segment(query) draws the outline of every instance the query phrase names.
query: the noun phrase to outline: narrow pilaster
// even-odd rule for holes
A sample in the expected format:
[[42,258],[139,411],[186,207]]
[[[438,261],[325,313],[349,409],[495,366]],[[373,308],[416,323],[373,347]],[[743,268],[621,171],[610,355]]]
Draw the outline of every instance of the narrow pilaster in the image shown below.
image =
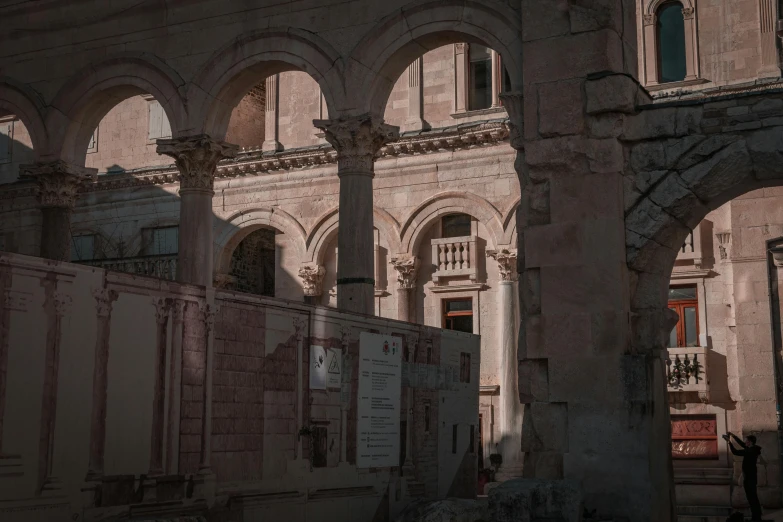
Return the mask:
[[[296,353],[297,375],[296,400],[297,431],[301,429],[304,425],[303,402],[304,388],[303,365],[304,333],[306,322],[298,317],[293,318],[293,324],[295,331]],[[302,437],[297,437],[296,459],[300,461],[303,457],[302,446]]]
[[168,385],[169,407],[168,411],[167,432],[168,436],[166,453],[168,462],[167,469],[169,474],[177,474],[179,466],[180,410],[181,406],[182,384],[182,347],[184,331],[184,319],[185,301],[174,300],[171,307],[172,319],[172,350]]
[[58,160],[56,161],[20,166],[20,178],[33,180],[37,183],[38,203],[42,213],[41,245],[40,256],[47,259],[66,261],[70,261],[72,240],[70,222],[72,212],[76,202],[79,189],[89,183],[97,180],[97,169],[87,169]]
[[262,152],[276,152],[284,149],[279,141],[279,118],[278,113],[279,91],[279,74],[270,75],[266,80],[265,128],[264,141],[262,148]]
[[203,410],[202,415],[202,434],[201,441],[199,474],[204,475],[211,474],[211,467],[210,463],[211,457],[212,415],[212,387],[214,364],[214,327],[215,315],[218,309],[214,302],[214,297],[208,298],[206,305],[200,308],[201,316],[204,323],[206,340],[205,363],[205,374],[202,389]]
[[698,76],[699,65],[697,59],[698,54],[697,51],[698,41],[696,27],[695,8],[683,8],[684,27],[685,33],[686,61],[686,74],[685,81],[696,80]]
[[108,376],[108,366],[111,314],[114,301],[118,298],[117,292],[102,288],[93,292],[93,296],[96,301],[97,327],[93,375],[93,400],[91,414],[90,445],[88,471],[86,481],[98,480],[103,476],[104,468],[107,404]]
[[659,84],[658,71],[657,36],[657,16],[654,14],[645,14],[642,18],[643,22],[644,65],[645,81],[648,86]]
[[468,108],[468,72],[469,66],[468,43],[458,43],[454,45],[455,101],[455,113],[465,113]]
[[213,221],[212,202],[215,172],[218,162],[223,159],[236,156],[238,147],[234,145],[214,140],[205,134],[157,141],[157,153],[173,157],[179,171],[180,191],[180,213],[179,246],[177,278],[181,282],[211,287],[213,280]]
[[340,309],[371,315],[374,311],[374,298],[373,200],[374,159],[382,146],[398,137],[399,128],[387,125],[369,115],[337,120],[315,120],[314,125],[324,131],[326,139],[337,150],[338,166],[338,176],[340,180],[339,222],[345,224],[338,232],[337,301]]
[[401,255],[392,259],[391,264],[397,273],[398,291],[398,320],[409,322],[415,322],[415,310],[413,310],[413,299],[412,299],[416,284],[416,278],[419,262],[415,256],[405,255]]
[[404,126],[404,131],[413,131],[422,130],[423,126],[423,57],[419,57],[411,63],[407,70],[408,76],[408,116]]
[[499,94],[500,94],[502,84],[500,56],[495,50],[490,50],[491,60],[492,98],[491,108],[495,108],[500,106]]
[[779,17],[777,0],[759,0],[760,37],[761,51],[761,67],[758,73],[759,77],[777,77],[781,75],[778,45],[776,31],[776,25]]
[[150,453],[149,476],[155,476],[162,475],[164,470],[163,464],[164,434],[165,427],[164,423],[165,409],[165,381],[167,348],[167,333],[169,317],[171,306],[171,300],[164,298],[154,298],[154,305],[156,309],[156,353],[154,371],[154,385],[152,411],[151,444]]

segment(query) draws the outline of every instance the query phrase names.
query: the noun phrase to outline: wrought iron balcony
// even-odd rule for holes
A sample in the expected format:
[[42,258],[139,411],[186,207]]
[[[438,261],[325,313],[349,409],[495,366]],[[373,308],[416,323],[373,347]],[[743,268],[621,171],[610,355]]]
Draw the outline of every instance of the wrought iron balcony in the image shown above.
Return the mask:
[[706,402],[709,398],[709,379],[707,359],[708,348],[697,346],[696,347],[674,348],[668,348],[668,358],[666,362],[666,370],[667,384],[669,392],[697,392],[701,401]]
[[113,259],[103,259],[87,261],[80,261],[79,264],[99,267],[111,271],[128,273],[158,278],[172,281],[176,280],[177,254],[171,254],[167,255],[158,255]]

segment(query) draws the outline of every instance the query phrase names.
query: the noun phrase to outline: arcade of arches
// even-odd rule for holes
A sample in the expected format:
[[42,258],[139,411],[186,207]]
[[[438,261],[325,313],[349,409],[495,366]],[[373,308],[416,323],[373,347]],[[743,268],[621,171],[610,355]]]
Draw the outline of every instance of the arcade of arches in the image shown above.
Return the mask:
[[[286,308],[307,305],[481,335],[478,424],[466,423],[465,456],[454,466],[454,482],[432,488],[428,466],[438,466],[438,454],[457,454],[459,425],[447,429],[437,399],[411,394],[403,417],[401,466],[383,471],[387,490],[350,487],[347,497],[372,497],[373,520],[385,520],[412,498],[481,495],[486,482],[522,477],[576,489],[583,505],[609,520],[671,522],[701,506],[721,514],[747,505],[735,463],[719,436],[727,431],[757,435],[765,455],[759,494],[767,509],[781,506],[779,422],[775,419],[781,381],[781,269],[783,269],[783,89],[766,11],[742,5],[759,25],[741,59],[710,54],[717,28],[727,23],[695,2],[523,0],[322,1],[316,6],[188,0],[183,7],[152,4],[147,11],[124,10],[118,3],[71,2],[56,16],[27,2],[0,9],[8,31],[0,33],[0,290],[10,261],[25,255],[156,278],[138,288],[167,288],[169,280],[243,305],[265,306],[265,322]],[[304,520],[309,515],[275,510],[265,494],[316,509],[356,466],[347,412],[317,414],[320,398],[299,376],[297,398],[264,394],[263,426],[254,433],[253,419],[242,420],[249,431],[221,464],[210,463],[211,447],[226,442],[216,425],[219,394],[241,403],[234,383],[213,381],[211,362],[193,366],[188,394],[204,393],[196,412],[165,437],[193,447],[194,462],[163,466],[168,476],[191,474],[191,500],[217,496],[251,510]],[[15,414],[5,375],[18,360],[9,328],[0,327],[0,489],[17,469],[3,464]],[[47,478],[52,466],[71,466],[55,444],[57,429],[46,405],[41,420],[41,458]],[[214,310],[184,308],[171,320],[198,323],[210,361]],[[89,484],[103,483],[103,443],[90,445]],[[161,459],[137,483],[164,498]],[[281,369],[301,359],[303,326],[295,321],[299,353],[290,362],[268,347],[260,350]],[[33,494],[0,492],[0,513],[14,502],[40,501],[41,487]],[[312,489],[302,498],[279,488],[292,475]],[[406,361],[427,360],[441,347],[405,351]],[[91,434],[117,414],[95,407]],[[461,355],[459,383],[470,381],[470,355]],[[56,379],[42,394],[45,405],[57,404]],[[0,317],[9,322],[15,300],[5,295]],[[238,332],[261,327],[237,312]],[[198,350],[182,349],[184,365]],[[60,28],[64,19],[79,35]]]

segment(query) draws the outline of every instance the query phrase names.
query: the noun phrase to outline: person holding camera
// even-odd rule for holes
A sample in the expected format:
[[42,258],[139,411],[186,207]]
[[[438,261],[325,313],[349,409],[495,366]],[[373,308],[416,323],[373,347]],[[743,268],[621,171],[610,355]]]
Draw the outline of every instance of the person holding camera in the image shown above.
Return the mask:
[[[752,435],[747,436],[745,442],[731,432],[729,432],[722,437],[729,443],[730,451],[735,455],[743,457],[742,466],[742,470],[744,478],[743,484],[746,495],[751,511],[751,521],[761,521],[761,507],[757,493],[757,462],[761,453],[761,447],[756,445],[756,437]],[[734,439],[741,449],[737,449],[732,443],[731,438]]]

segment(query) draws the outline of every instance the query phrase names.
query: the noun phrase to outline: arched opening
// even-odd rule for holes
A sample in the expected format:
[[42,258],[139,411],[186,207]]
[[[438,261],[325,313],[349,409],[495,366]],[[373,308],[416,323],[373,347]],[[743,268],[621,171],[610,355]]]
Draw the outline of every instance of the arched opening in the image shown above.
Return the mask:
[[276,255],[275,240],[276,230],[261,228],[249,234],[241,241],[232,254],[229,274],[231,281],[227,288],[243,292],[271,297],[275,297],[275,275],[277,262]]
[[685,80],[687,73],[685,33],[685,22],[683,12],[683,5],[679,2],[667,2],[660,6],[657,12],[657,32],[659,83],[679,82]]

